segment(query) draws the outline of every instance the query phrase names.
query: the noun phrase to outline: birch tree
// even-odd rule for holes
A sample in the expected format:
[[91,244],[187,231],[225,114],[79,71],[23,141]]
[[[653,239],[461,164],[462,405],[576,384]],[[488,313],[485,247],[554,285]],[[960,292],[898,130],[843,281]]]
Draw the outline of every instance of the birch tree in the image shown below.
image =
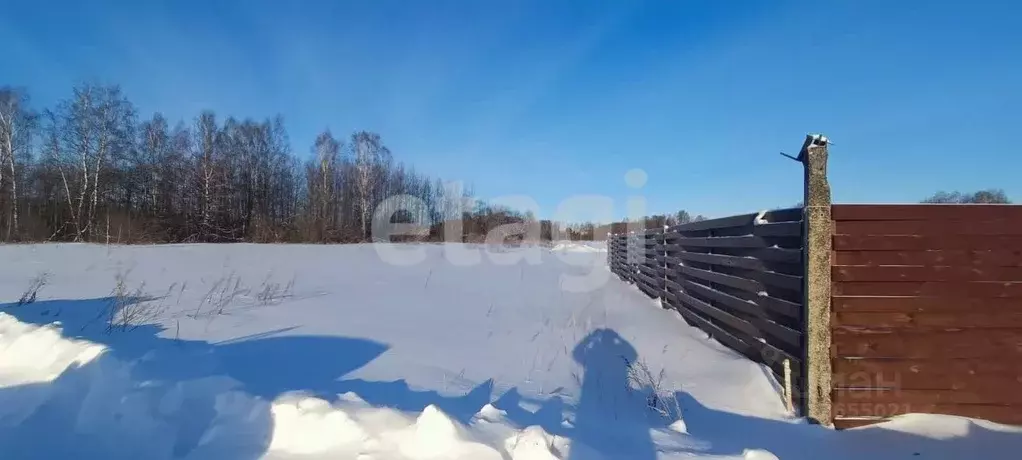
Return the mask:
[[93,236],[96,229],[100,198],[106,192],[105,185],[100,179],[108,172],[106,168],[113,159],[127,155],[133,147],[132,139],[134,110],[121,93],[119,87],[86,84],[74,88],[72,99],[61,102],[56,112],[50,113],[50,149],[56,160],[69,208],[70,224],[74,231],[73,241],[81,241]]
[[363,131],[359,131],[352,135],[351,144],[353,152],[356,180],[356,193],[358,201],[359,217],[359,230],[364,241],[369,239],[369,228],[368,223],[373,211],[373,192],[378,190],[380,176],[380,167],[388,162],[390,158],[390,151],[383,146],[379,134]]
[[307,182],[309,187],[308,200],[311,222],[316,231],[315,239],[322,239],[329,232],[337,228],[339,215],[337,207],[339,199],[340,177],[340,144],[332,135],[329,130],[319,133],[316,139],[313,148],[314,157],[307,167]]
[[222,174],[218,165],[219,157],[220,135],[214,112],[205,111],[196,119],[195,134],[195,161],[196,179],[199,196],[197,202],[199,210],[199,235],[201,239],[206,240],[216,237],[220,233],[215,230],[214,219],[217,209],[217,196],[221,183]]
[[18,188],[19,174],[18,165],[28,160],[32,132],[35,126],[35,115],[28,110],[28,98],[24,91],[5,87],[0,89],[0,191],[4,190],[5,186],[9,183],[9,215],[7,220],[6,239],[10,240],[18,236],[19,224],[19,199]]

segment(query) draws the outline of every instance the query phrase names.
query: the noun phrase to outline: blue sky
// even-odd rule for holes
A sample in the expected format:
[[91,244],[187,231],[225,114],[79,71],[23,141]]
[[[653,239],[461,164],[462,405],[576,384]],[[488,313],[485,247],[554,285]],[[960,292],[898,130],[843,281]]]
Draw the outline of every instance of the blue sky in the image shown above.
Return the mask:
[[[823,132],[832,138],[830,174],[835,202],[914,202],[938,190],[1002,188],[1016,200],[1022,200],[1022,153],[1014,135],[1022,123],[1022,30],[1017,23],[1022,7],[1015,2],[885,1],[805,2],[781,1],[383,1],[312,1],[23,2],[4,6],[0,22],[0,84],[27,85],[37,108],[69,96],[72,84],[85,80],[120,84],[145,117],[158,110],[173,120],[191,121],[203,108],[243,118],[283,114],[295,153],[306,156],[315,134],[326,127],[343,136],[358,128],[379,132],[397,157],[428,173],[472,183],[483,198],[519,193],[535,197],[542,216],[550,216],[562,200],[578,194],[606,195],[614,199],[622,216],[626,195],[644,195],[651,213],[683,209],[715,217],[795,204],[801,199],[801,166],[778,155],[781,150],[795,154],[806,132]],[[648,172],[648,183],[638,191],[627,187],[623,176],[634,167]]]

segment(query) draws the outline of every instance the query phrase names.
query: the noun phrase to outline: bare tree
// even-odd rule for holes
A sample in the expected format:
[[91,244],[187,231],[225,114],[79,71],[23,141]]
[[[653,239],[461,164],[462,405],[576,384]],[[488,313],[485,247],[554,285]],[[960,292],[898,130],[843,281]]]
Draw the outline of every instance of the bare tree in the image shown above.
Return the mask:
[[8,87],[0,88],[0,191],[5,187],[5,179],[10,185],[9,202],[10,215],[7,221],[6,239],[10,240],[17,237],[19,227],[18,164],[28,160],[31,137],[35,122],[35,115],[27,109],[28,98],[25,92]]
[[356,178],[356,192],[358,197],[359,221],[359,227],[363,240],[367,240],[369,236],[368,218],[372,213],[372,205],[373,193],[380,184],[380,167],[389,163],[390,151],[383,146],[379,134],[363,131],[359,131],[352,135],[351,145],[354,155]]
[[338,222],[337,197],[340,184],[339,176],[340,158],[340,144],[327,129],[317,136],[313,149],[315,157],[307,167],[308,196],[311,224],[317,229],[314,239],[321,240],[325,238],[326,234],[335,230]]
[[57,162],[70,210],[71,222],[75,232],[74,241],[80,241],[95,236],[100,199],[107,191],[100,179],[109,175],[106,168],[116,159],[126,156],[133,147],[132,132],[134,128],[134,109],[121,93],[119,87],[85,84],[74,89],[74,98],[61,103],[56,112],[50,114],[51,148]]
[[220,188],[222,175],[218,164],[219,158],[220,135],[214,113],[210,111],[201,113],[196,121],[195,134],[196,156],[195,160],[199,195],[198,203],[200,219],[199,224],[199,231],[202,239],[207,240],[219,234],[214,229],[214,218],[217,208],[217,201],[216,196]]

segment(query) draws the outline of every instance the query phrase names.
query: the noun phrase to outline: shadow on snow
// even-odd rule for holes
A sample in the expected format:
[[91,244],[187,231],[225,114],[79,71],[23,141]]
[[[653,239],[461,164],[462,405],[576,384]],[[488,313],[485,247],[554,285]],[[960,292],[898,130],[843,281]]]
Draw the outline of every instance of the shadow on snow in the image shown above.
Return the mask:
[[[175,429],[172,449],[173,457],[186,457],[195,450],[198,457],[255,458],[266,452],[272,427],[268,401],[285,392],[299,390],[330,400],[351,390],[371,405],[418,413],[431,403],[462,423],[468,423],[484,404],[490,403],[507,412],[507,420],[520,427],[538,425],[553,434],[564,436],[586,445],[573,449],[571,458],[576,459],[585,451],[614,452],[626,443],[628,456],[639,460],[655,458],[647,426],[625,413],[635,404],[626,403],[627,373],[623,358],[635,360],[636,350],[611,330],[595,331],[575,347],[574,358],[583,366],[582,393],[572,424],[565,423],[566,404],[557,396],[542,402],[542,408],[534,413],[520,408],[521,397],[515,388],[494,399],[492,379],[482,383],[463,396],[444,396],[434,391],[412,390],[405,381],[379,382],[342,378],[383,354],[389,346],[371,340],[347,337],[278,335],[296,328],[289,327],[219,343],[177,339],[161,325],[146,324],[124,331],[107,331],[106,322],[97,320],[113,299],[104,298],[85,300],[50,300],[26,305],[0,304],[0,310],[16,317],[19,321],[39,325],[60,321],[64,336],[106,345],[110,356],[130,365],[130,375],[124,377],[125,393],[142,391],[158,402],[177,391],[179,405],[169,416]],[[100,455],[109,459],[111,447],[82,431],[76,419],[94,411],[87,406],[89,394],[116,377],[96,380],[97,373],[108,372],[101,358],[80,367],[72,365],[55,380],[0,389],[0,401],[34,400],[45,401],[16,425],[0,429],[0,450],[18,456],[54,457]],[[264,400],[258,413],[224,410],[216,395],[236,389]],[[197,452],[203,434],[214,427],[221,433],[234,433],[235,439],[220,450],[204,445],[205,451]],[[114,424],[121,420],[120,408],[106,405],[101,409],[113,412]],[[103,429],[130,431],[130,427],[107,426]],[[635,450],[635,439],[643,440],[640,450]],[[621,423],[604,423],[622,416]],[[123,452],[125,458],[133,456],[129,448]]]
[[[112,299],[85,300],[54,300],[19,306],[12,304],[0,305],[0,310],[26,323],[47,324],[60,320],[64,336],[107,345],[112,356],[131,365],[122,390],[129,396],[142,392],[144,401],[164,401],[176,394],[177,410],[162,411],[151,407],[147,415],[167,413],[165,422],[179,431],[169,435],[173,457],[242,459],[257,458],[266,453],[273,427],[268,402],[284,392],[302,390],[332,402],[338,394],[353,391],[371,405],[418,413],[431,403],[464,424],[487,402],[504,411],[509,422],[521,428],[537,424],[549,433],[573,440],[569,460],[603,458],[656,459],[657,453],[650,432],[663,429],[669,421],[653,418],[644,405],[648,388],[630,389],[627,363],[640,359],[633,346],[611,329],[596,329],[576,345],[572,354],[581,367],[579,404],[572,408],[558,395],[539,402],[537,412],[522,409],[523,398],[514,387],[494,399],[492,379],[482,383],[463,396],[444,396],[434,391],[413,391],[405,381],[379,382],[342,378],[387,352],[388,345],[362,338],[278,335],[297,328],[293,326],[219,343],[160,337],[174,334],[158,325],[146,324],[131,330],[106,332],[106,324],[94,320]],[[784,459],[817,458],[823,452],[857,458],[869,455],[884,457],[897,453],[905,455],[994,457],[1006,447],[1022,450],[1019,436],[995,432],[971,423],[968,444],[945,442],[891,430],[854,430],[841,433],[795,423],[757,418],[708,408],[686,392],[676,392],[692,442],[675,450],[710,455],[742,455],[746,448],[763,448]],[[117,389],[94,388],[97,373],[109,372],[101,358],[81,367],[71,366],[53,381],[0,388],[0,406],[26,401],[43,401],[15,425],[0,417],[0,450],[12,458],[135,458],[133,450],[119,451],[95,434],[111,430],[130,435],[132,416],[89,394]],[[262,399],[254,413],[250,406],[234,410],[223,394],[236,389]],[[109,423],[84,434],[77,418],[87,414]],[[199,441],[212,429],[226,435],[219,444]],[[961,445],[971,446],[969,452],[954,450]]]

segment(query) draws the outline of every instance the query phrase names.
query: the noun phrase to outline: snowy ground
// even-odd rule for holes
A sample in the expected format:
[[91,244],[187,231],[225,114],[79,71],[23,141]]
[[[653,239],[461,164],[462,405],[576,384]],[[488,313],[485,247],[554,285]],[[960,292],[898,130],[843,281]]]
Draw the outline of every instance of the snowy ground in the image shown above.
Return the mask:
[[553,244],[550,251],[575,252],[606,252],[607,250],[605,242],[566,241]]
[[[1016,458],[1022,447],[1022,430],[954,417],[908,416],[878,427],[838,432],[804,424],[787,416],[769,373],[721,346],[608,273],[600,246],[570,243],[550,248],[485,250],[467,245],[343,246],[225,245],[112,246],[56,244],[0,247],[0,381],[0,458],[246,459],[261,458],[580,460],[584,459],[777,458],[789,459]],[[630,380],[628,363],[643,363],[655,375],[664,372],[659,392],[666,416],[647,408],[651,385]],[[123,305],[122,312],[134,315],[127,330],[108,330],[110,305]],[[17,305],[27,288],[43,273],[49,273],[33,304]],[[121,278],[120,303],[110,298]]]

